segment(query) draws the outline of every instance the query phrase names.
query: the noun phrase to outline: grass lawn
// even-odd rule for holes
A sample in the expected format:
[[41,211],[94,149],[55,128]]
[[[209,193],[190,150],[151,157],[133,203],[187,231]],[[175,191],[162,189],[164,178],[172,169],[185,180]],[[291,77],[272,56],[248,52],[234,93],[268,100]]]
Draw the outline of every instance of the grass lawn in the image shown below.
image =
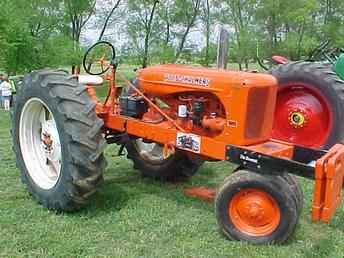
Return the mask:
[[295,234],[287,244],[280,246],[254,246],[242,242],[228,241],[218,231],[212,205],[201,201],[185,197],[182,192],[183,188],[190,185],[205,185],[214,186],[221,182],[234,168],[228,163],[206,163],[192,179],[185,183],[171,184],[157,182],[140,177],[139,173],[132,168],[132,164],[124,158],[115,157],[116,148],[110,145],[105,153],[109,162],[105,176],[105,182],[88,207],[79,212],[71,214],[56,214],[45,209],[32,200],[19,178],[19,172],[15,166],[15,157],[11,151],[10,126],[8,112],[0,111],[0,257],[161,257],[273,257],[344,257],[344,212],[341,208],[330,225],[312,224],[310,220],[310,209],[312,189],[312,182],[303,181],[305,193],[305,207]]

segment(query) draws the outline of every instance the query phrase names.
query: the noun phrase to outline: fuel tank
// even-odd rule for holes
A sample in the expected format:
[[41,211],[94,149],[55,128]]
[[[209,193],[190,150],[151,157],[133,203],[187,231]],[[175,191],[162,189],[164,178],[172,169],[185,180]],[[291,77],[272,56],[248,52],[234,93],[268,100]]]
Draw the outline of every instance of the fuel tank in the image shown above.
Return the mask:
[[214,69],[187,66],[183,65],[158,65],[139,70],[138,72],[139,86],[147,93],[156,96],[162,96],[168,94],[184,93],[192,91],[209,92],[221,94],[222,93],[230,92],[232,88],[245,87],[271,87],[276,86],[277,83],[274,77],[264,74]]

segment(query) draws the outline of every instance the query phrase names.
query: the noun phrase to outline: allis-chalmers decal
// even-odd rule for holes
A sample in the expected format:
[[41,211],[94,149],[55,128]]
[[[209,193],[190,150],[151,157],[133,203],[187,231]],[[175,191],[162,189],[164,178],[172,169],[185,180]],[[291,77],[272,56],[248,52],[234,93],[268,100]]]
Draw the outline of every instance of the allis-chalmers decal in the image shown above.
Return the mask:
[[163,80],[170,82],[175,82],[193,85],[204,86],[209,86],[210,83],[210,79],[205,77],[199,77],[182,75],[170,74],[165,74],[165,79]]

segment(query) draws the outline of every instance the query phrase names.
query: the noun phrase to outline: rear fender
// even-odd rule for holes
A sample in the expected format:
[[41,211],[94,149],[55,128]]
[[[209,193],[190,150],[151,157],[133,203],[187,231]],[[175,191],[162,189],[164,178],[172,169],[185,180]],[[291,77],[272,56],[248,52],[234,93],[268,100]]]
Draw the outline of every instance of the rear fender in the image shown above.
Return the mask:
[[273,63],[274,62],[277,64],[286,64],[290,62],[291,61],[287,58],[283,56],[276,55],[272,56]]

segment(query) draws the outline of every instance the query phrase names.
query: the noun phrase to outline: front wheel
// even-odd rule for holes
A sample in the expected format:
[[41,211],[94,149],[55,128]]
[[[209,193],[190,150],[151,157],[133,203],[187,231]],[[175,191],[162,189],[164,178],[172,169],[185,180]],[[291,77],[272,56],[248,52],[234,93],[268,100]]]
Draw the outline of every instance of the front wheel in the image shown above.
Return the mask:
[[22,85],[17,94],[17,99],[12,117],[12,127],[13,147],[17,160],[17,166],[20,170],[22,180],[30,192],[37,201],[47,208],[59,211],[72,211],[83,207],[95,192],[97,187],[103,180],[102,176],[106,163],[103,153],[106,143],[101,134],[103,123],[95,114],[95,105],[87,94],[84,86],[79,85],[76,79],[63,72],[46,70],[32,73],[26,76]]
[[294,198],[294,194],[289,186],[281,176],[263,175],[245,170],[241,170],[228,177],[218,191],[215,200],[215,211],[218,224],[221,230],[228,239],[245,241],[256,244],[263,244],[282,243],[288,239],[294,231],[296,227],[298,219],[298,209],[297,204]]

